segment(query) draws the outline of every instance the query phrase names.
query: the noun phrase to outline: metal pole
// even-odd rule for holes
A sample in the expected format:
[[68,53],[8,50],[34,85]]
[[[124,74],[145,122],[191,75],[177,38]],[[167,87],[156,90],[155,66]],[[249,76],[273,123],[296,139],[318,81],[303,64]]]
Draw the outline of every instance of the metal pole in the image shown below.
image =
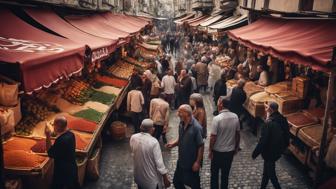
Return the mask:
[[[328,128],[329,126],[328,122],[331,105],[333,96],[334,89],[334,85],[336,73],[336,68],[333,68],[329,76],[329,81],[328,85],[327,98],[325,112],[323,122],[323,131],[319,150],[318,165],[315,177],[315,187],[316,189],[319,184],[321,184],[321,180],[322,178],[321,173],[323,173],[324,167],[324,160],[326,148],[328,132]],[[335,64],[336,51],[336,47],[333,50],[332,60],[332,64]]]

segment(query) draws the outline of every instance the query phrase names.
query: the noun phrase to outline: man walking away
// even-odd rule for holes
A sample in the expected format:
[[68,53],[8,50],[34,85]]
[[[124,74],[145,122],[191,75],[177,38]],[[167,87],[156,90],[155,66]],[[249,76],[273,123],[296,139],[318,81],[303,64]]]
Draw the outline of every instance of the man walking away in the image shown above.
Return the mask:
[[244,79],[240,79],[239,81],[238,79],[238,84],[237,86],[233,88],[230,100],[230,108],[229,108],[233,113],[237,114],[237,115],[240,119],[242,114],[243,114],[244,110],[243,104],[245,103],[246,99],[246,93],[243,88],[244,88],[245,82],[245,80]]
[[159,96],[159,98],[155,98],[151,100],[150,105],[150,109],[149,113],[150,119],[152,119],[154,123],[155,131],[154,137],[159,141],[162,134],[163,141],[166,145],[167,141],[165,135],[161,133],[165,130],[167,130],[169,118],[169,104],[164,100],[165,98],[165,94],[161,93]]
[[254,151],[253,150],[252,158],[255,159],[260,153],[264,160],[263,176],[260,189],[265,189],[270,179],[275,189],[281,189],[275,170],[275,164],[278,159],[280,159],[282,153],[287,147],[289,143],[289,132],[287,120],[278,112],[278,104],[274,102],[270,102],[269,104],[265,104],[265,109],[267,113],[267,117],[265,125],[263,125],[261,133],[261,137]]
[[211,189],[218,189],[219,187],[218,176],[219,178],[219,172],[221,169],[221,189],[228,189],[228,180],[231,166],[233,159],[234,154],[238,152],[240,140],[240,125],[238,116],[228,110],[229,104],[229,100],[225,99],[218,99],[218,108],[219,114],[213,118],[211,135],[210,139],[209,158],[211,161]]
[[173,108],[173,103],[175,91],[176,82],[174,76],[173,77],[173,72],[172,70],[168,70],[168,74],[163,77],[161,83],[161,88],[162,88],[165,95],[166,95],[166,99],[169,104],[171,104],[171,108]]
[[[221,79],[217,80],[214,86],[214,90],[213,97],[215,105],[217,106],[218,99],[222,96],[226,96],[227,94],[226,78],[226,74],[224,73],[221,74]],[[216,109],[213,114],[213,115],[217,115],[218,114],[218,110],[217,109],[219,108],[216,108]]]
[[138,87],[134,90],[132,90],[128,93],[127,98],[127,111],[130,112],[133,126],[134,126],[134,132],[137,133],[139,132],[139,127],[142,120],[142,114],[144,102],[144,98],[142,93],[141,91],[141,87]]
[[137,184],[139,189],[161,189],[170,186],[170,182],[167,175],[168,171],[164,165],[161,151],[160,146],[158,142],[155,138],[151,136],[154,130],[153,125],[153,121],[149,119],[142,120],[142,123],[140,128],[142,133],[138,133],[131,136],[130,143],[134,161],[134,175],[135,183]]
[[181,121],[179,125],[179,136],[177,140],[166,145],[167,148],[172,148],[178,145],[178,158],[176,170],[175,170],[173,182],[176,189],[185,189],[185,184],[193,189],[200,189],[200,177],[199,173],[201,162],[203,158],[204,146],[202,135],[202,128],[192,115],[192,109],[188,104],[184,104],[179,107],[178,112],[178,116],[180,117]]

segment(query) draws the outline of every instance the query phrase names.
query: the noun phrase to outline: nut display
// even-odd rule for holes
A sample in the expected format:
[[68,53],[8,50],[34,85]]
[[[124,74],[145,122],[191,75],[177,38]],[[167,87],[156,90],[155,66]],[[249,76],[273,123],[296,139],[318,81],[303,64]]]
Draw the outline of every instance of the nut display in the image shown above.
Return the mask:
[[223,68],[226,67],[231,67],[231,58],[227,56],[220,56],[216,58],[215,63],[216,64]]
[[90,96],[92,92],[92,90],[89,85],[89,84],[83,81],[80,81],[74,80],[68,87],[65,92],[64,91],[63,98],[74,104],[81,105],[87,101],[88,101]]
[[123,61],[119,61],[114,64],[108,69],[108,72],[115,76],[120,78],[127,79],[132,75],[133,70],[135,66],[131,64],[127,63]]

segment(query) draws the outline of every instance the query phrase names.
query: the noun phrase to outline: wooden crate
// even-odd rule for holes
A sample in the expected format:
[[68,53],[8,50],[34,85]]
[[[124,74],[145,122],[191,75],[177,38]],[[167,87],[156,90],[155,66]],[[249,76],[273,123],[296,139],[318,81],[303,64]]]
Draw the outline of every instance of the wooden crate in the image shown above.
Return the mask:
[[295,77],[292,81],[292,92],[297,96],[303,99],[306,98],[308,91],[309,79],[305,77]]
[[286,115],[287,120],[290,126],[290,131],[292,135],[297,136],[298,131],[302,128],[306,126],[313,125],[318,123],[318,121],[314,119],[309,116],[308,116],[303,112],[299,111],[301,112],[297,112],[290,114]]
[[290,95],[292,96],[280,97],[275,98],[277,99],[276,102],[278,103],[279,107],[279,112],[285,115],[286,114],[288,114],[296,112],[301,109],[302,109],[303,103],[303,99],[299,97]]
[[274,96],[270,96],[268,93],[264,92],[260,92],[251,96],[249,100],[248,101],[247,106],[245,106],[248,112],[254,117],[261,117],[261,118],[265,117],[265,108],[264,103],[270,101],[276,101],[276,99]]

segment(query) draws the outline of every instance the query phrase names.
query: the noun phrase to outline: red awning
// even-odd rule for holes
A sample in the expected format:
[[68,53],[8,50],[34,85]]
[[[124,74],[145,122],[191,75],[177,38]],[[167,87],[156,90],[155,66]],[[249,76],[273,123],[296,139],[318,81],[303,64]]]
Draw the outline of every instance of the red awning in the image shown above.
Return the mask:
[[190,24],[197,21],[202,20],[204,17],[205,19],[205,16],[201,16],[199,17],[193,18],[183,21],[187,24]]
[[249,25],[234,30],[228,31],[228,36],[247,46],[264,52],[280,59],[294,63],[306,65],[322,71],[328,71],[328,67],[331,60],[332,52],[332,48],[336,46],[336,20],[289,20],[274,18],[262,18],[257,21]]
[[104,22],[108,24],[121,30],[130,34],[134,34],[140,31],[142,28],[139,27],[135,25],[124,21],[113,16],[110,12],[106,12],[108,13],[98,14],[96,16],[104,17]]
[[123,23],[127,23],[133,25],[139,29],[140,30],[141,30],[146,27],[149,23],[147,21],[141,20],[141,19],[126,15],[116,14],[109,14],[109,16],[113,21],[118,20],[119,20]]
[[44,26],[57,33],[58,34],[74,41],[81,44],[88,45],[92,50],[92,61],[98,61],[107,58],[115,49],[118,43],[118,40],[106,39],[102,38],[91,35],[80,30],[76,28],[67,22],[52,11],[43,9],[25,9],[25,12],[29,15],[35,20]]
[[0,61],[8,63],[17,63],[20,65],[20,69],[22,76],[22,81],[25,92],[30,93],[43,87],[49,87],[52,83],[56,82],[60,79],[81,71],[84,55],[85,46],[74,42],[73,41],[44,32],[34,27],[23,21],[8,10],[1,9],[0,12],[0,25],[2,26],[0,30]]
[[195,15],[196,14],[191,14],[187,15],[184,17],[178,19],[173,22],[177,24],[182,24],[185,20],[193,18]]
[[103,38],[117,40],[122,39],[124,40],[129,37],[129,33],[123,31],[110,26],[102,21],[103,18],[99,18],[94,16],[68,16],[64,18],[71,24],[77,28],[92,35]]

